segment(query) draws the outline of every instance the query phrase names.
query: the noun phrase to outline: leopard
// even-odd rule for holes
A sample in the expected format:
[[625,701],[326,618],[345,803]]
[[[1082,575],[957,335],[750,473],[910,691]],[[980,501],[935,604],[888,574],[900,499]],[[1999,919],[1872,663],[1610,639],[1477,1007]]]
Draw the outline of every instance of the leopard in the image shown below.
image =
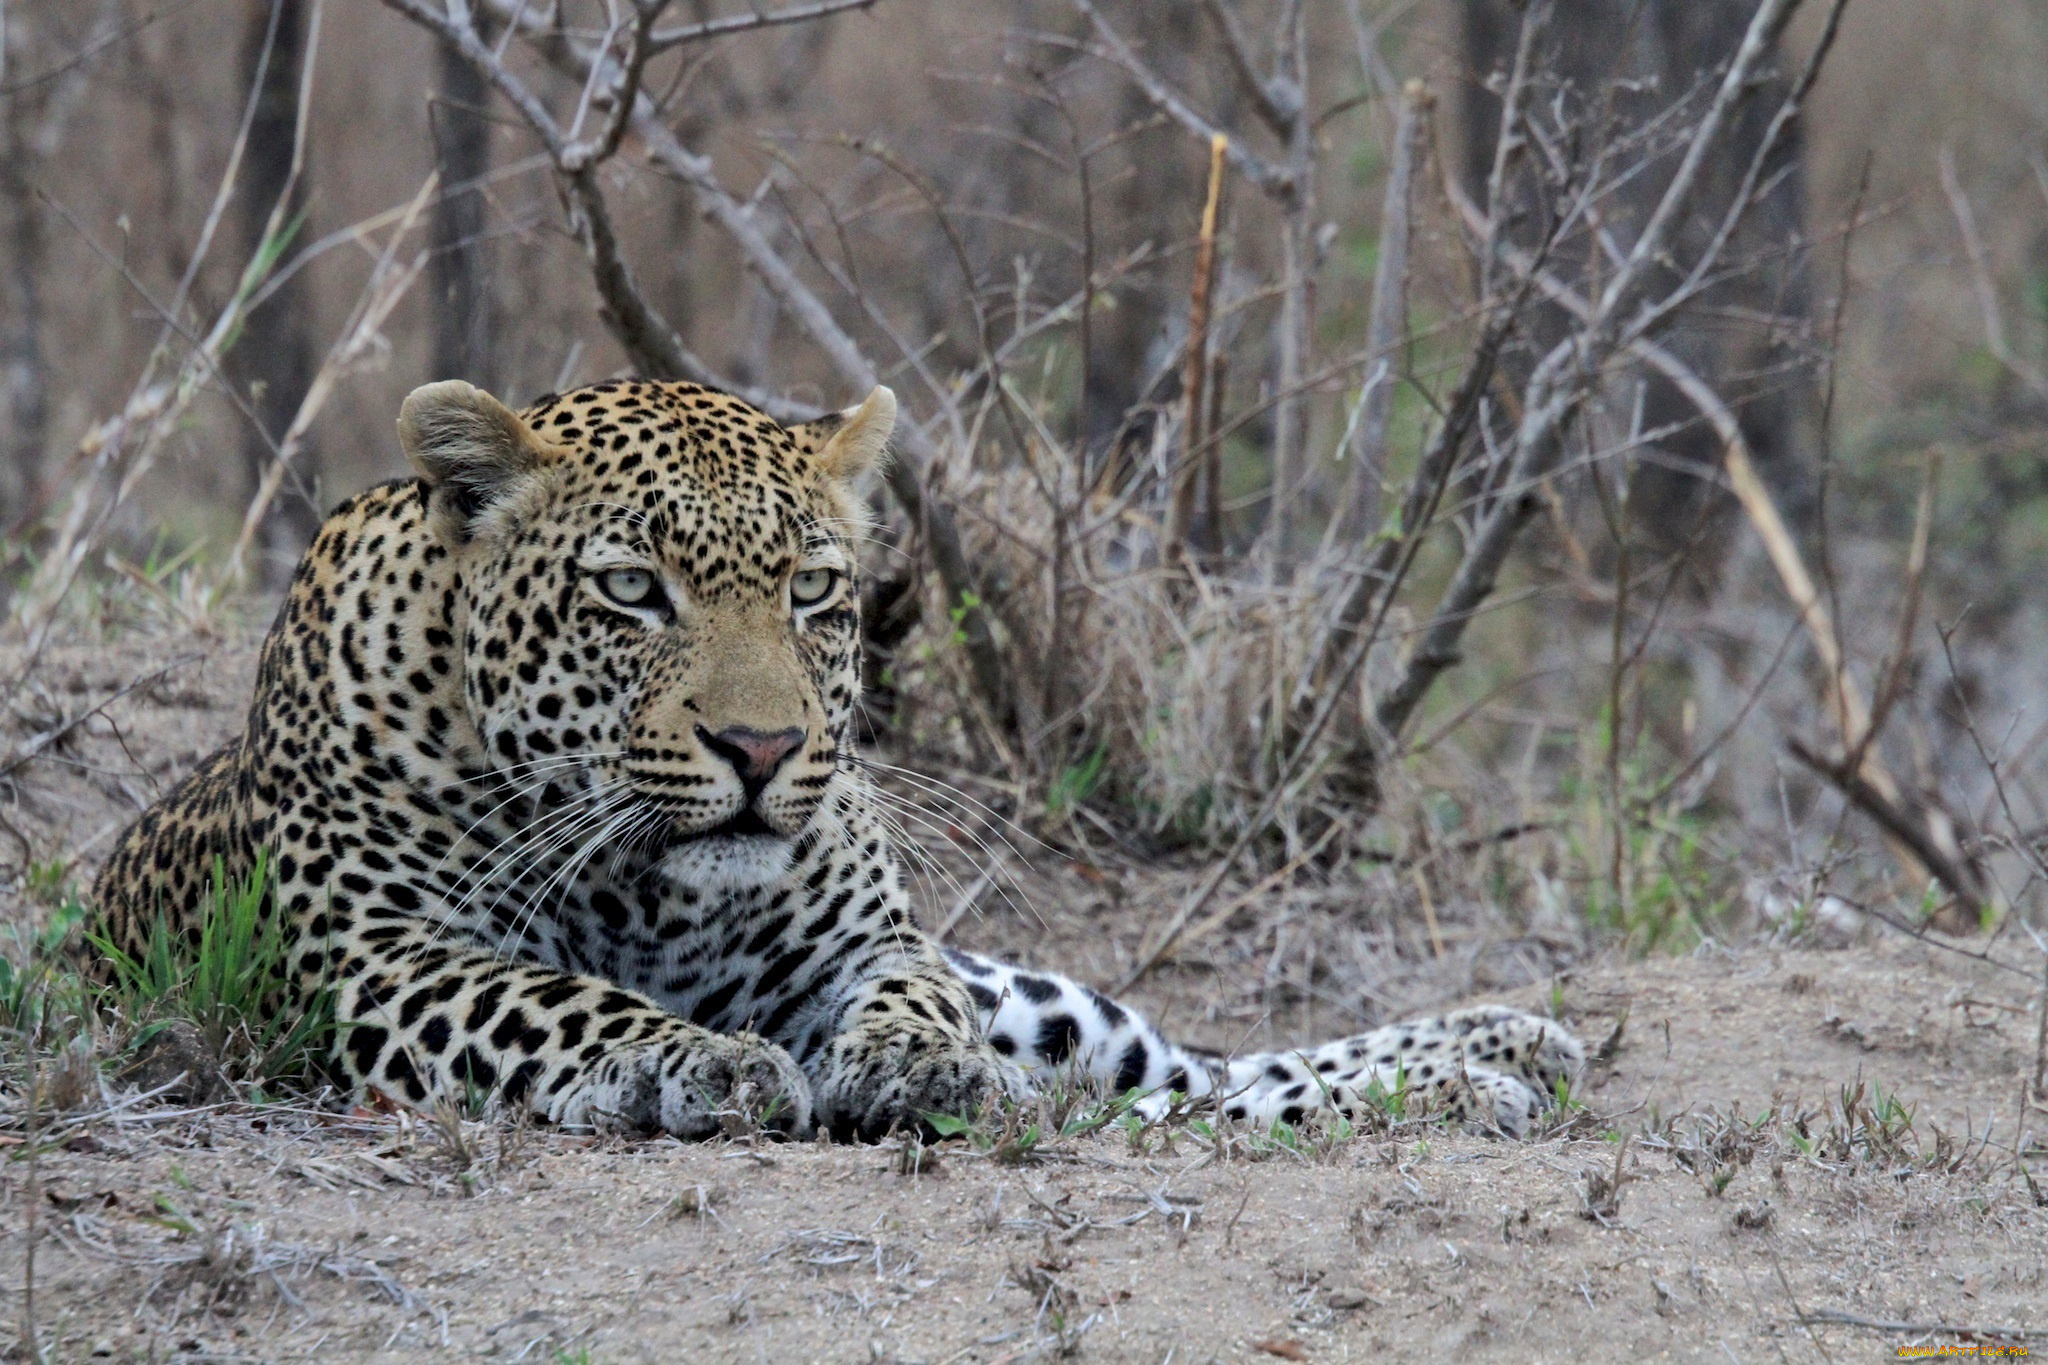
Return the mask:
[[1136,1009],[1072,978],[941,945],[917,924],[895,830],[856,737],[862,654],[860,557],[872,480],[887,458],[898,405],[885,385],[845,410],[786,425],[743,399],[694,383],[619,379],[543,397],[518,410],[460,379],[415,388],[397,414],[397,444],[414,471],[341,502],[310,540],[263,642],[245,726],[127,828],[93,883],[103,945],[140,959],[165,935],[196,945],[222,879],[262,878],[262,915],[286,947],[291,1008],[332,1003],[331,1071],[350,1091],[421,1111],[479,1096],[562,1126],[703,1138],[736,1131],[871,1141],[1030,1096],[1064,1073],[1129,1097],[1149,1119],[1203,1101],[1234,1121],[1299,1123],[1316,1114],[1361,1117],[1392,1094],[1507,1137],[1522,1136],[1584,1065],[1584,1047],[1556,1022],[1495,1006],[1464,1010],[1303,1048],[1234,1056],[1171,1041]]

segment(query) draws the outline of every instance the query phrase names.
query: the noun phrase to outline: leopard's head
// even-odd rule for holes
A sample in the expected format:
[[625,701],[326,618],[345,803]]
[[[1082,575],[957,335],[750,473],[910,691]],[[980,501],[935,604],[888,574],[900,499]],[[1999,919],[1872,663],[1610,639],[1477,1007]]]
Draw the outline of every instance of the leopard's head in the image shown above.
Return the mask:
[[734,397],[686,383],[608,383],[545,399],[519,413],[462,381],[445,381],[412,392],[398,419],[402,445],[425,482],[431,523],[458,571],[465,703],[500,781],[542,793],[534,819],[555,807],[563,841],[662,849],[672,875],[705,886],[766,881],[780,873],[842,773],[859,683],[859,633],[856,542],[865,518],[859,484],[880,463],[896,416],[894,395],[878,386],[857,409],[789,428]]

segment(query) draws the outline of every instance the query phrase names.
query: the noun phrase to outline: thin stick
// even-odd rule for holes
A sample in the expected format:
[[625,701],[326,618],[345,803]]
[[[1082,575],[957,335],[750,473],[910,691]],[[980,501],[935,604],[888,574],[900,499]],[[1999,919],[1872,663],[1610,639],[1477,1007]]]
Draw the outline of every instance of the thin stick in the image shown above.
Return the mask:
[[1528,93],[1530,72],[1536,45],[1554,15],[1554,1],[1525,8],[1519,30],[1516,52],[1502,100],[1501,120],[1486,188],[1488,228],[1480,260],[1480,296],[1483,303],[1494,296],[1493,279],[1500,231],[1507,219],[1506,176],[1515,156],[1527,143],[1523,133],[1525,99]]
[[1161,562],[1171,568],[1183,568],[1187,539],[1194,515],[1198,476],[1203,465],[1194,456],[1204,438],[1205,384],[1207,380],[1209,316],[1215,273],[1217,221],[1230,138],[1219,132],[1212,137],[1207,191],[1200,226],[1191,291],[1189,333],[1184,366],[1184,456],[1176,473],[1167,536],[1161,548]]
[[1444,946],[1433,902],[1425,874],[1419,866],[1409,868],[1411,879],[1415,885],[1423,910],[1434,959],[1441,960],[1444,955]]
[[1770,1253],[1774,1272],[1789,1302],[1793,1307],[1795,1318],[1805,1329],[1811,1341],[1824,1360],[1832,1364],[1832,1359],[1813,1327],[1813,1322],[1801,1307],[1784,1270],[1776,1251],[1773,1247]]
[[1964,245],[1971,272],[1971,278],[1986,333],[1986,347],[1996,360],[2038,396],[2048,397],[2048,376],[2013,353],[1990,269],[1988,254],[1969,200],[1958,179],[1952,146],[1943,144],[1937,157],[1940,179]]
[[1256,55],[1232,8],[1219,0],[1204,0],[1204,6],[1223,37],[1225,50],[1240,86],[1258,114],[1277,138],[1285,142],[1301,112],[1299,97],[1290,100],[1277,81],[1269,82],[1258,75]]
[[1313,844],[1282,867],[1221,907],[1198,923],[1187,927],[1185,918],[1177,916],[1175,922],[1171,923],[1152,956],[1155,961],[1162,960],[1178,949],[1183,949],[1224,925],[1241,909],[1280,886],[1321,853],[1341,827],[1333,822]]
[[1628,828],[1622,771],[1626,679],[1632,663],[1626,648],[1632,570],[1629,525],[1633,512],[1631,458],[1642,441],[1643,388],[1639,382],[1631,418],[1630,441],[1617,462],[1621,487],[1618,509],[1610,505],[1607,483],[1596,469],[1592,478],[1615,548],[1615,591],[1611,617],[1606,754],[1610,836],[1610,882],[1615,904],[1626,922],[1629,897],[1624,881]]
[[871,7],[877,0],[819,0],[819,3],[791,6],[778,10],[764,12],[757,10],[748,13],[726,16],[652,34],[648,44],[656,53],[687,44],[695,43],[768,27],[804,23],[851,10],[863,10]]
[[2042,991],[2041,1018],[2037,1034],[2036,1061],[2033,1078],[2033,1091],[2037,1099],[2048,1093],[2048,953],[2044,953]]
[[1924,828],[1901,809],[1895,797],[1879,790],[1867,775],[1821,757],[1796,737],[1787,737],[1786,748],[1793,757],[1837,788],[1850,802],[1876,822],[1888,836],[1902,846],[1931,875],[1948,889],[1958,904],[1974,921],[1981,918],[1985,903],[1973,877],[1937,847]]
[[1205,504],[1202,526],[1202,546],[1206,559],[1213,565],[1220,561],[1224,546],[1224,533],[1222,487],[1222,443],[1211,438],[1224,427],[1229,376],[1229,357],[1221,351],[1212,357],[1208,387],[1208,416],[1205,428],[1205,448],[1203,453]]
[[1952,1324],[1941,1322],[1910,1322],[1873,1319],[1837,1310],[1815,1309],[1799,1313],[1802,1323],[1834,1324],[1890,1333],[1996,1337],[2016,1339],[2048,1339],[2048,1329]]
[[[2022,1077],[2016,1109],[2013,1160],[2015,1170],[2032,1184],[2031,1177],[2023,1164],[2027,1145],[2029,1117],[2036,1105],[2029,1102],[2043,1095],[2044,1080],[2048,1080],[2048,945],[2030,926],[2024,926],[2043,953],[2043,964],[2035,1064],[2031,1078]],[[2035,1191],[2038,1204],[2040,1195]]]
[[36,1055],[37,1039],[31,1034],[24,1041],[30,1051],[28,1087],[28,1122],[26,1135],[25,1230],[21,1332],[29,1360],[39,1365],[43,1358],[36,1320],[35,1293],[35,1255],[40,1231],[38,1217],[42,1196],[39,1180],[39,1156],[43,1144],[42,1103],[42,1065],[40,1056]]
[[1852,771],[1861,769],[1864,758],[1903,692],[1921,602],[1935,496],[1942,460],[1940,450],[1932,448],[1927,452],[1906,568],[1906,586],[1894,647],[1881,672],[1870,718],[1862,737],[1854,743],[1844,764]]
[[54,745],[59,744],[80,726],[134,692],[150,687],[178,669],[204,659],[206,655],[194,653],[177,658],[157,669],[132,679],[99,702],[74,717],[36,735],[21,744],[0,767],[0,781],[8,779]]

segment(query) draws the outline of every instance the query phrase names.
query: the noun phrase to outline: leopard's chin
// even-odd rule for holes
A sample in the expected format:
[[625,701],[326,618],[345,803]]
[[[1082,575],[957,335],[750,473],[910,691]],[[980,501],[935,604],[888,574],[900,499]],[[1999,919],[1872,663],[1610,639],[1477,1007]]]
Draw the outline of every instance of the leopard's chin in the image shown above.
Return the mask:
[[777,833],[758,815],[748,810],[714,827],[672,839],[660,863],[663,876],[672,883],[697,890],[700,894],[717,895],[765,886],[782,878],[794,863],[794,841]]

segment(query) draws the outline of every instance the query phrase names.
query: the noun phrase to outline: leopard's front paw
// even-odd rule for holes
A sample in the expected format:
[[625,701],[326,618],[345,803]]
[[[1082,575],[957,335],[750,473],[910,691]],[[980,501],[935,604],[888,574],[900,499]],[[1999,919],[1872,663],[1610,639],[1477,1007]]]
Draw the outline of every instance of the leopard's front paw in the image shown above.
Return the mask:
[[682,1035],[627,1048],[594,1064],[586,1083],[576,1088],[550,1117],[557,1121],[644,1132],[664,1132],[691,1139],[760,1129],[786,1136],[806,1136],[812,1128],[812,1100],[808,1081],[791,1056],[780,1046],[750,1034],[725,1035],[694,1029]]
[[1007,1072],[985,1041],[900,1028],[859,1027],[837,1037],[828,1050],[815,1082],[818,1121],[837,1139],[877,1140],[893,1129],[914,1129],[930,1114],[971,1117],[1008,1082]]

